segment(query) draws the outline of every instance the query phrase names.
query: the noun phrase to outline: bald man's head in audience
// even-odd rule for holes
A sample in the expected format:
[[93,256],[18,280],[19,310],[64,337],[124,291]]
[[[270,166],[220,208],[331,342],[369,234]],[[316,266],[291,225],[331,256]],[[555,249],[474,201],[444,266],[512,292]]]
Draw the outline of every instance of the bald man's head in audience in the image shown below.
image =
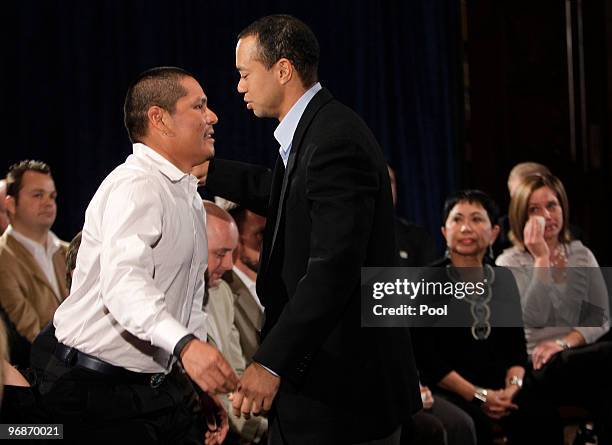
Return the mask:
[[223,274],[232,268],[233,264],[233,252],[236,248],[238,244],[238,230],[235,222],[230,214],[212,202],[204,201],[204,206],[206,213],[206,226],[208,241],[208,262],[207,275],[209,287],[216,287]]
[[9,221],[5,202],[6,198],[7,184],[5,179],[0,180],[0,234],[1,236],[9,225]]
[[533,176],[543,176],[551,174],[550,170],[542,164],[534,162],[523,162],[515,165],[512,169],[509,175],[507,184],[510,196],[512,197],[517,188],[526,177]]

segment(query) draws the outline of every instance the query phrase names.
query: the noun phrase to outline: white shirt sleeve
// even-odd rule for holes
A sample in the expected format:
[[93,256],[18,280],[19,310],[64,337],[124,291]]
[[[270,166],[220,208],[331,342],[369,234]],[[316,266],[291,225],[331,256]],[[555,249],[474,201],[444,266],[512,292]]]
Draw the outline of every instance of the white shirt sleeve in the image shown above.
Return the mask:
[[166,309],[165,296],[154,284],[153,279],[155,273],[153,247],[163,235],[163,209],[156,192],[159,187],[146,177],[139,177],[124,181],[119,181],[109,195],[105,206],[100,209],[102,213],[101,218],[102,247],[100,258],[100,279],[102,298],[105,306],[118,323],[130,333],[143,340],[150,341],[152,345],[160,347],[171,354],[177,342],[189,333],[188,329],[172,316]]
[[192,305],[191,314],[188,325],[188,330],[191,332],[202,341],[206,342],[208,333],[207,324],[207,317],[208,317],[203,308],[204,290],[205,283],[204,278],[204,270],[199,275],[198,282],[195,288],[195,294]]

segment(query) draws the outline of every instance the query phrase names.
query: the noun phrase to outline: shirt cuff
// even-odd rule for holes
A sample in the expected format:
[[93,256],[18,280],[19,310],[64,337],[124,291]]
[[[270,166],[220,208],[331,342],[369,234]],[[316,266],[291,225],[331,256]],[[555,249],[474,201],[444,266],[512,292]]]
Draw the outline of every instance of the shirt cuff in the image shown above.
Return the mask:
[[186,327],[170,316],[158,322],[154,329],[151,339],[152,345],[157,346],[172,354],[176,345],[182,338],[191,333]]
[[179,360],[181,359],[181,354],[189,342],[198,338],[195,335],[191,334],[187,334],[187,335],[181,338],[175,346],[173,351],[173,355]]
[[259,362],[254,362],[256,363],[262,367],[273,375],[277,377],[281,377],[277,373],[266,366]]

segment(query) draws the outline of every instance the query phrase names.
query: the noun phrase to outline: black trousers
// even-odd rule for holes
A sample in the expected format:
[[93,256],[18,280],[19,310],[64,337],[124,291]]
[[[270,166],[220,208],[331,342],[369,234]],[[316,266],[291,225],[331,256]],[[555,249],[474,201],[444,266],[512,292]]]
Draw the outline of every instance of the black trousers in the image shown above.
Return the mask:
[[195,392],[187,376],[177,367],[168,375],[159,387],[153,388],[146,383],[126,383],[109,376],[83,368],[68,366],[47,352],[40,351],[48,357],[48,363],[39,381],[40,404],[49,423],[60,423],[64,425],[64,440],[70,443],[82,443],[187,444],[203,444],[206,428]]
[[599,444],[606,445],[612,445],[612,341],[602,341],[557,353],[541,370],[526,373],[524,388],[524,393],[518,396],[530,396],[550,400],[557,405],[576,405],[585,407],[594,418]]
[[[511,445],[563,445],[563,426],[556,409],[550,402],[534,397],[525,397],[520,402],[516,401],[520,408],[498,421]],[[474,422],[478,445],[492,445],[494,438],[494,427],[496,422],[487,416],[477,402],[469,402],[455,394],[444,390],[440,390],[434,394],[450,401],[470,415]]]

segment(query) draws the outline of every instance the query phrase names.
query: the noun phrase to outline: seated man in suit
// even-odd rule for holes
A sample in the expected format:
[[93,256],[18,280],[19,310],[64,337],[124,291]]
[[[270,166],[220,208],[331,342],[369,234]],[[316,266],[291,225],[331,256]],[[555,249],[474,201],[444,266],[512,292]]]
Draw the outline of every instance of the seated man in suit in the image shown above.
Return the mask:
[[25,160],[10,167],[7,177],[7,195],[5,202],[9,219],[11,223],[0,239],[0,302],[9,319],[15,325],[17,332],[31,342],[43,327],[51,320],[56,309],[66,296],[65,263],[66,243],[60,240],[50,229],[56,218],[56,198],[57,194],[49,166],[39,161]]
[[264,308],[257,294],[256,287],[256,280],[260,262],[260,255],[266,218],[255,213],[243,207],[239,206],[229,211],[236,223],[239,233],[239,241],[238,246],[234,252],[234,265],[231,271],[226,272],[223,278],[229,285],[235,297],[235,323],[240,335],[240,340],[246,364],[250,364],[259,344],[260,335],[263,324]]
[[[238,301],[244,296],[234,293],[230,287],[221,277],[232,269],[234,251],[238,245],[238,230],[232,216],[227,212],[212,202],[204,201],[204,205],[207,217],[206,224],[208,243],[208,266],[207,270],[208,300],[204,309],[208,313],[209,335],[237,373],[241,375],[244,371],[247,358],[241,346],[241,333],[238,328],[239,308]],[[232,434],[228,438],[228,443],[258,443],[267,430],[267,420],[263,417],[253,417],[249,419],[233,416],[231,408],[231,403],[227,397],[221,397],[230,415],[229,421]]]
[[[420,267],[425,266],[432,262],[436,259],[436,253],[434,241],[430,234],[422,227],[414,223],[407,221],[396,214],[395,219],[395,232],[398,250],[399,267]],[[397,205],[397,175],[391,166],[387,164],[388,169],[394,209]]]

